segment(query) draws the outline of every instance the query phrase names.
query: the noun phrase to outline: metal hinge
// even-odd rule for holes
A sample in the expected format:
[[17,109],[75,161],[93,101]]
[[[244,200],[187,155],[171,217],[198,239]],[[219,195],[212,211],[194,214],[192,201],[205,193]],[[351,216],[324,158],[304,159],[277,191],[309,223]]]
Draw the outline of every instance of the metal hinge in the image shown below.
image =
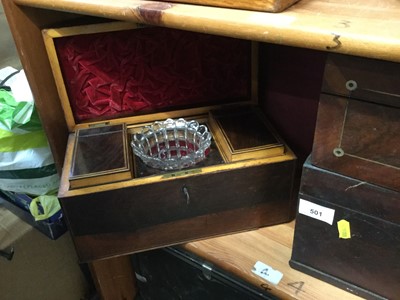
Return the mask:
[[101,127],[105,126],[110,125],[110,122],[106,122],[102,123],[99,123],[89,124],[89,128]]

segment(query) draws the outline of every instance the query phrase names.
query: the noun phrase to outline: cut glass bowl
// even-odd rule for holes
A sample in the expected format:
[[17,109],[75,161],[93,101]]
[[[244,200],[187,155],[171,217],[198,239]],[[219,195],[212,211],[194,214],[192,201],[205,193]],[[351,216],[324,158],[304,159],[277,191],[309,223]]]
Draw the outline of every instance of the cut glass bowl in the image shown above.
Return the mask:
[[212,136],[205,125],[200,125],[196,120],[187,121],[181,118],[176,120],[170,119],[163,121],[155,121],[152,125],[143,127],[141,132],[134,134],[132,138],[131,144],[134,154],[138,156],[147,166],[158,169],[165,170],[178,170],[192,166],[205,159],[209,152]]

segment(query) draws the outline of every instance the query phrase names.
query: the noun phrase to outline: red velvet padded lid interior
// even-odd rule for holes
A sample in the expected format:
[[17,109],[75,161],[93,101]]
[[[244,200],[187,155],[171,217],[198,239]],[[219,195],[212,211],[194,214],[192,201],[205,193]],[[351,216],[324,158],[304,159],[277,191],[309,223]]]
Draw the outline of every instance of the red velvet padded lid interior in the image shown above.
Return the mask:
[[86,35],[78,35],[54,39],[60,65],[73,114],[76,122],[100,119],[105,119],[184,108],[244,100],[249,100],[251,79],[251,45],[249,41],[158,27],[151,27],[137,29]]

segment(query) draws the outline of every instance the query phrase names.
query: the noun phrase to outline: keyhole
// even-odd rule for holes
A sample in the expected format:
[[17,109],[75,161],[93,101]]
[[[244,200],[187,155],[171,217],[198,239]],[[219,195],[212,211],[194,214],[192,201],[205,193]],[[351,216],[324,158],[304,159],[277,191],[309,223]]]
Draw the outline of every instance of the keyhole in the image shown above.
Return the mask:
[[185,186],[183,186],[182,190],[184,195],[186,199],[186,204],[189,205],[190,203],[190,196],[188,190],[189,189]]

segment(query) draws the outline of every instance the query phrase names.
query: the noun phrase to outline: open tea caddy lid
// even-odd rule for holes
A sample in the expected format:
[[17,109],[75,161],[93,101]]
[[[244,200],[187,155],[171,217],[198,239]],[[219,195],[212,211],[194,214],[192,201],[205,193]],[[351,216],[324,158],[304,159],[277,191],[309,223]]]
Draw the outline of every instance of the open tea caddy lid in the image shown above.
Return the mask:
[[86,127],[99,123],[123,123],[130,124],[197,115],[208,112],[210,108],[235,103],[257,102],[257,92],[256,45],[251,41],[160,27],[148,27],[126,22],[113,22],[43,30],[43,35],[69,130],[73,132],[78,128]]
[[[113,22],[43,30],[44,39],[68,127],[71,133],[64,166],[71,171],[66,175],[64,170],[61,190],[66,190],[133,178],[161,174],[157,171],[144,169],[133,154],[129,145],[135,134],[142,132],[144,127],[152,127],[155,121],[164,122],[170,117],[177,125],[179,117],[188,122],[198,122],[200,126],[207,125],[209,111],[229,107],[253,104],[257,104],[257,44],[251,41],[159,27],[146,27],[131,23],[121,22]],[[118,166],[111,164],[99,173],[87,173],[88,181],[73,184],[74,176],[73,172],[76,154],[81,138],[96,140],[98,144],[104,141],[100,136],[92,136],[96,132],[101,135],[108,135],[123,140],[123,147],[111,147],[99,154],[104,161],[113,161],[107,158],[117,155],[123,156]],[[218,154],[217,162],[224,163],[224,159]],[[218,152],[212,142],[211,148]],[[81,173],[78,179],[82,179]]]

